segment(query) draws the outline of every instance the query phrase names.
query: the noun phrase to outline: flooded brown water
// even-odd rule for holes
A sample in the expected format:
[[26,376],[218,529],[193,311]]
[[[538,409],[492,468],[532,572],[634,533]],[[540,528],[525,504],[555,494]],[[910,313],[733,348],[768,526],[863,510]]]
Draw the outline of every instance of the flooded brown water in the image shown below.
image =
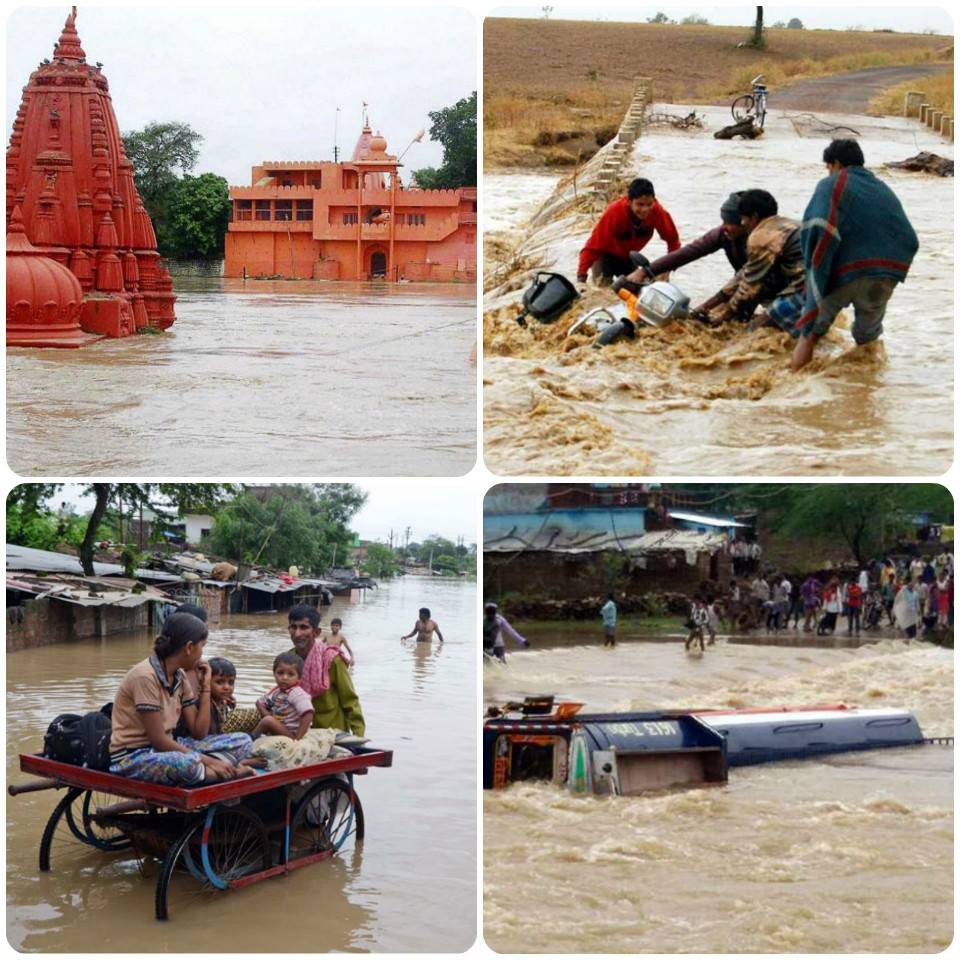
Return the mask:
[[[808,475],[936,474],[948,469],[953,457],[953,186],[949,180],[882,169],[883,161],[904,159],[920,149],[953,150],[909,120],[822,115],[825,123],[848,124],[858,129],[869,164],[897,193],[920,238],[920,250],[906,283],[899,285],[889,305],[882,344],[856,350],[845,322],[838,321],[808,368],[795,376],[788,371],[792,343],[787,335],[765,329],[749,334],[738,324],[714,332],[695,325],[643,329],[637,339],[594,351],[591,337],[564,333],[574,319],[594,306],[619,304],[609,291],[593,291],[553,324],[517,327],[515,302],[526,283],[486,296],[484,318],[484,430],[486,463],[495,472],[575,475],[641,473]],[[780,111],[771,113],[761,141],[714,141],[710,132],[729,120],[724,108],[695,108],[707,116],[706,132],[686,133],[655,127],[639,139],[623,177],[649,176],[686,242],[717,223],[719,202],[731,191],[759,185],[774,192],[782,214],[799,219],[824,169],[819,159],[826,139]],[[575,275],[577,255],[596,218],[568,214],[527,234],[532,196],[549,194],[552,179],[506,175],[485,177],[485,204],[500,249],[513,228],[520,255],[497,254],[502,261]],[[697,303],[717,290],[731,273],[724,257],[716,254],[681,269],[671,278]],[[646,252],[653,259],[666,250],[657,237]]]
[[[525,783],[484,795],[484,936],[489,947],[501,952],[786,953],[935,953],[948,947],[953,935],[953,748],[933,745],[836,755],[830,758],[733,768],[727,786],[622,798],[580,797],[552,785]],[[547,691],[585,702],[587,710],[639,710],[666,707],[726,707],[824,702],[903,707],[914,711],[926,736],[953,735],[953,652],[928,645],[888,640],[855,650],[794,649],[721,643],[701,657],[687,657],[679,642],[633,642],[605,651],[598,643],[554,646],[540,637],[534,649],[509,656],[507,667],[491,666],[484,669],[484,700],[493,703]]]
[[303,281],[249,281],[177,277],[177,323],[165,334],[99,342],[79,350],[10,349],[7,353],[7,448],[9,466],[23,475],[147,474],[155,476],[463,475],[476,460],[476,370],[468,358],[476,336],[475,288],[471,285],[334,284]]
[[[372,770],[355,783],[366,813],[366,841],[356,852],[351,841],[339,855],[289,874],[212,897],[202,922],[191,914],[161,925],[152,917],[156,867],[145,878],[124,855],[88,849],[45,875],[37,871],[37,854],[42,829],[60,794],[48,791],[7,798],[7,937],[16,950],[35,952],[193,952],[462,951],[473,942],[476,932],[476,863],[475,584],[409,577],[386,584],[356,602],[337,601],[322,617],[339,616],[358,661],[352,678],[360,696],[371,744],[395,750],[393,768]],[[17,652],[7,656],[7,780],[18,783],[32,778],[19,772],[17,754],[40,750],[45,727],[56,714],[94,708],[111,699],[125,671],[148,653],[152,639],[147,633]],[[226,655],[238,668],[238,703],[249,705],[272,685],[270,666],[274,654],[289,647],[283,618],[278,615],[229,617],[212,626],[207,655]],[[424,604],[430,606],[448,641],[442,646],[400,642]]]

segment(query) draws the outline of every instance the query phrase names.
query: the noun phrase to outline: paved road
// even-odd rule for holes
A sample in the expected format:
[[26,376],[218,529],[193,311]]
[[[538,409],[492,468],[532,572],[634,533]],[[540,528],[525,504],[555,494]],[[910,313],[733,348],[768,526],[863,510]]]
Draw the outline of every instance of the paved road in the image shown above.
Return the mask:
[[870,68],[837,75],[801,80],[787,87],[772,89],[769,96],[768,109],[820,111],[834,113],[865,114],[869,101],[889,88],[909,80],[916,80],[918,89],[923,90],[922,78],[952,68],[947,64],[924,64],[909,66]]

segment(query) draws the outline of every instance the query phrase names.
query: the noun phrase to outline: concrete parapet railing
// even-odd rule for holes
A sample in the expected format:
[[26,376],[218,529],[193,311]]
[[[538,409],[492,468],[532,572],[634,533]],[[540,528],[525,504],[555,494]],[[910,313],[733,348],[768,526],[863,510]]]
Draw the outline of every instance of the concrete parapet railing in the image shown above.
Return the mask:
[[917,117],[924,98],[923,92],[915,91],[910,91],[905,94],[904,109],[904,117]]
[[926,102],[924,92],[911,91],[905,94],[904,109],[904,117],[915,117],[923,124],[937,133],[951,140],[954,139],[954,126],[953,117],[940,110],[936,110],[934,106]]

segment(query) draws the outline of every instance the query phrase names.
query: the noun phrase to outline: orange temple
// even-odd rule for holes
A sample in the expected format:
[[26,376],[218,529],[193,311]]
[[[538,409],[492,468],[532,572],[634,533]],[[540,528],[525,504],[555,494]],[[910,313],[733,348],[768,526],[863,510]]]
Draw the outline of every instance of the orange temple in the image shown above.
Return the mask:
[[[160,264],[154,229],[135,186],[132,163],[126,157],[108,86],[100,65],[89,65],[76,30],[76,7],[72,9],[51,57],[31,74],[15,119],[7,155],[6,221],[8,236],[7,285],[7,343],[11,346],[78,346],[87,340],[78,330],[117,338],[147,326],[167,329],[174,321],[172,279]],[[78,282],[83,296],[78,310],[68,307],[73,288],[69,282],[35,284],[30,278],[53,274],[42,264],[48,259],[68,269]]]
[[365,124],[350,162],[299,161],[265,162],[252,168],[251,187],[231,186],[232,217],[225,243],[225,277],[272,277],[351,281],[375,279],[421,281],[476,281],[476,187],[432,191],[402,187],[398,174],[399,159],[388,153],[386,140]]

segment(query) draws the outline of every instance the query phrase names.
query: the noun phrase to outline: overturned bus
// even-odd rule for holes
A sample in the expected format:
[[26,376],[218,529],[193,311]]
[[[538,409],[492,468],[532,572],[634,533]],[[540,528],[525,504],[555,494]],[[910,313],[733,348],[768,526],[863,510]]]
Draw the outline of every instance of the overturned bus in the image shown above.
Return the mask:
[[866,749],[927,743],[914,716],[907,711],[892,709],[858,710],[840,704],[809,707],[770,707],[723,711],[667,711],[579,714],[580,703],[553,703],[553,697],[538,697],[490,711],[483,724],[484,789],[500,789],[520,780],[551,781],[577,792],[604,795],[633,795],[650,790],[726,783],[729,767]]

